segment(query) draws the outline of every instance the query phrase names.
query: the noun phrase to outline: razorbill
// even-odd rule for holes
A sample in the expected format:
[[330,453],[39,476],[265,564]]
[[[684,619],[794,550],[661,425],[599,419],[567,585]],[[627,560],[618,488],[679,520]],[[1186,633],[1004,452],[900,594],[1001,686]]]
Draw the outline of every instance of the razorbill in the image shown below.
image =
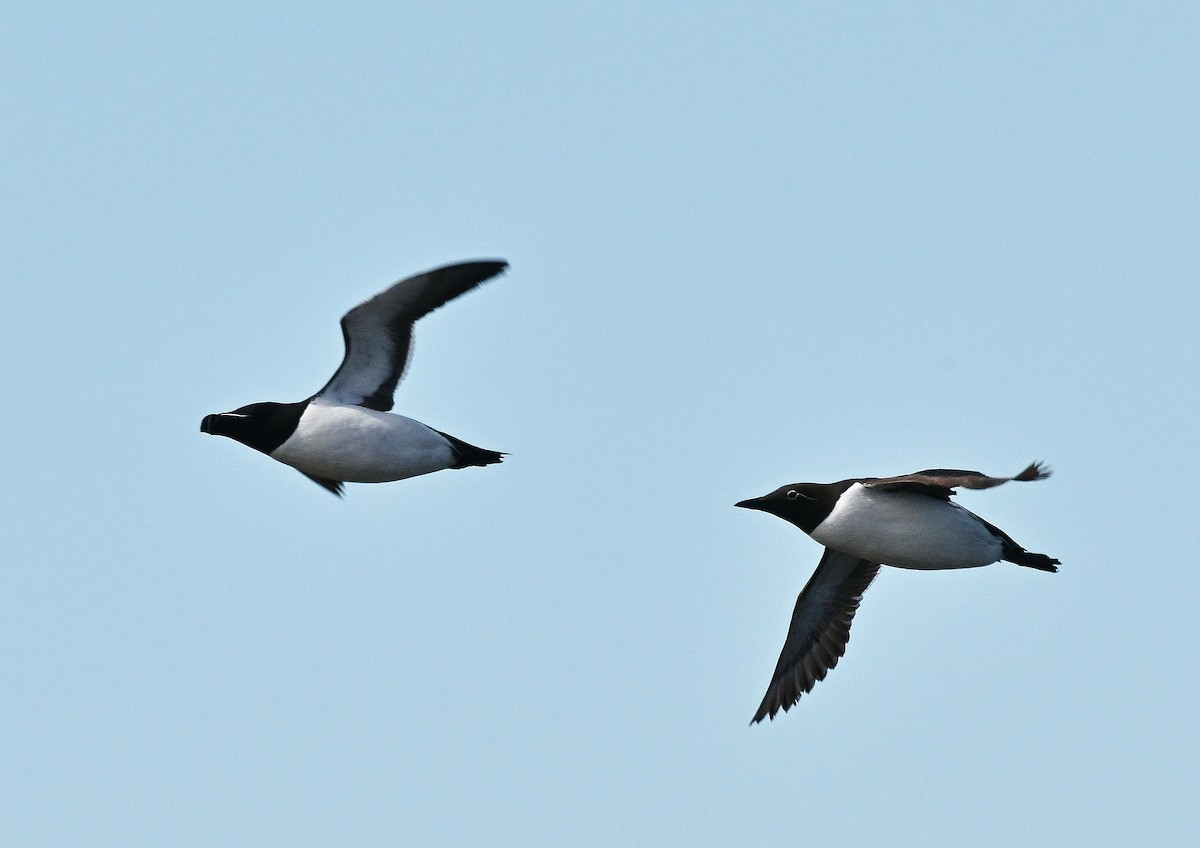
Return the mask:
[[335,495],[342,496],[344,482],[389,482],[445,469],[501,463],[504,453],[479,448],[414,420],[391,413],[394,391],[411,357],[413,324],[420,318],[507,269],[506,261],[488,260],[449,265],[404,279],[346,313],[341,320],[345,349],[343,361],[329,382],[313,396],[295,403],[261,402],[202,418],[201,432],[229,437],[294,468]]
[[1012,480],[1030,481],[1048,478],[1050,470],[1036,462],[1014,477],[992,477],[973,471],[933,469],[896,477],[847,479],[832,484],[794,483],[761,497],[742,501],[735,506],[767,512],[794,524],[826,548],[816,570],[798,597],[785,642],[767,692],[751,724],[788,710],[836,665],[845,650],[852,620],[865,591],[884,564],[910,569],[931,570],[979,567],[1003,560],[1043,571],[1056,572],[1059,560],[1028,551],[998,528],[950,500],[955,488],[987,489]]

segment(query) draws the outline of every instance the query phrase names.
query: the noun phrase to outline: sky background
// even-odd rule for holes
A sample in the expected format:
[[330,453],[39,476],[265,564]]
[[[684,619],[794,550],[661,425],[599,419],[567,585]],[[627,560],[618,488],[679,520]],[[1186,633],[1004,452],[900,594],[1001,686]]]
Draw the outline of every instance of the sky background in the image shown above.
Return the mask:
[[[17,3],[0,9],[0,363],[7,400],[0,418],[0,841],[9,846],[765,845],[1191,846],[1200,834],[1196,518],[1200,192],[1200,8],[1194,3],[528,3]],[[949,466],[1010,475],[1037,458],[1056,469],[1050,481],[961,494],[959,501],[1064,565],[1056,576],[1006,564],[949,574],[885,570],[864,597],[843,662],[787,715],[749,727],[820,546],[784,522],[731,506],[785,484]],[[340,315],[397,279],[442,263],[495,255],[512,270],[422,321],[396,410],[509,457],[504,463],[383,485],[350,485],[344,502],[245,446],[199,433],[201,416],[262,400],[297,401],[321,387],[341,361]]]

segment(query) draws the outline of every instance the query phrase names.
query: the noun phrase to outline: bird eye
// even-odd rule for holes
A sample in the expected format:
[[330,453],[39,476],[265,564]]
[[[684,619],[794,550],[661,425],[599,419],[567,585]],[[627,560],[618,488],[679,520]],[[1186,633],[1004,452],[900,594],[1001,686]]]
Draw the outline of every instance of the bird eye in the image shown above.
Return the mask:
[[786,493],[786,497],[790,500],[795,500],[799,496],[799,492],[796,490],[790,490]]

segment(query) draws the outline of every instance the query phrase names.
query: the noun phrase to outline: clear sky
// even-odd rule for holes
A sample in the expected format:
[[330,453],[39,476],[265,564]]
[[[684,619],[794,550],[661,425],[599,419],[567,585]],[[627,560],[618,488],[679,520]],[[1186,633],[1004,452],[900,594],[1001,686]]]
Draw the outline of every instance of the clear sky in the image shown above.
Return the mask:
[[[17,3],[0,10],[0,366],[3,376],[0,608],[0,841],[9,846],[773,845],[1184,846],[1200,833],[1196,517],[1200,193],[1200,5],[1180,3],[427,3]],[[784,484],[948,466],[1011,475],[1036,458],[1056,469],[1050,481],[962,494],[961,502],[1064,565],[1057,576],[1005,564],[945,574],[886,569],[865,596],[844,661],[785,717],[749,727],[819,546],[785,523],[732,505]],[[396,279],[447,261],[506,257],[512,270],[422,321],[396,409],[480,446],[512,452],[504,464],[349,490],[344,502],[253,450],[199,433],[201,416],[259,400],[297,401],[321,387],[341,360],[340,315]]]

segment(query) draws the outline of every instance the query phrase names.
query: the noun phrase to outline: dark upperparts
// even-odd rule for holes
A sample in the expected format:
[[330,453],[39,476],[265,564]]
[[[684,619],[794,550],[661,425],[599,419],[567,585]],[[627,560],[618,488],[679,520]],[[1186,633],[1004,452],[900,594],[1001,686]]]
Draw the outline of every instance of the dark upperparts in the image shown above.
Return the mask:
[[979,472],[954,469],[929,469],[911,474],[885,478],[869,478],[862,480],[866,487],[883,490],[903,490],[920,493],[943,500],[949,500],[956,488],[987,489],[1012,481],[1034,481],[1046,479],[1052,471],[1041,462],[1034,462],[1018,474],[1011,477],[993,477]]
[[791,523],[808,533],[817,527],[830,514],[842,493],[860,480],[850,479],[828,484],[800,483],[786,485],[765,496],[739,502],[734,506],[767,512]]
[[254,449],[269,455],[287,440],[295,431],[299,421],[309,402],[305,400],[293,403],[264,402],[251,404],[227,413],[209,414],[201,422],[201,432],[230,438]]

